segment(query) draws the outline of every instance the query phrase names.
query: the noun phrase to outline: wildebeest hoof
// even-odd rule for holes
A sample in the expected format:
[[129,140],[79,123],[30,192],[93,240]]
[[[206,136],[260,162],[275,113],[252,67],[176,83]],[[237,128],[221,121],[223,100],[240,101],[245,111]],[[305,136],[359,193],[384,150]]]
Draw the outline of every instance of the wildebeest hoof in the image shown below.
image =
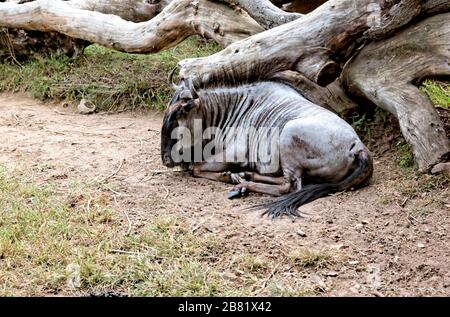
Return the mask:
[[234,189],[230,191],[228,195],[228,199],[232,199],[239,198],[248,194],[247,188],[243,187],[242,188]]
[[239,198],[241,195],[240,190],[233,190],[228,193],[228,197],[227,198],[231,200],[237,198]]

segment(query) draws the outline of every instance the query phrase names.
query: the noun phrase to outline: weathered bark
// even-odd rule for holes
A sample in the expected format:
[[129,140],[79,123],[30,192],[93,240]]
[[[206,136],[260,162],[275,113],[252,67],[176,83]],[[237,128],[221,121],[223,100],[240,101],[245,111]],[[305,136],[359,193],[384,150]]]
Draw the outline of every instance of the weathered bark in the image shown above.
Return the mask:
[[280,9],[268,0],[221,0],[232,5],[236,5],[243,9],[256,21],[267,30],[272,28],[295,20],[301,17],[303,15],[296,13],[289,13],[284,11]]
[[118,16],[125,20],[135,22],[142,22],[150,20],[161,12],[172,0],[154,0],[150,1],[146,0],[71,0],[66,3],[73,8],[99,12],[106,14],[110,14]]
[[54,0],[37,0],[32,2],[21,4],[0,3],[0,26],[11,28],[16,28],[41,31],[55,31],[71,37],[85,40],[93,43],[97,43],[116,50],[134,53],[153,53],[174,46],[182,41],[188,36],[196,34],[212,39],[224,47],[231,43],[264,30],[243,11],[234,10],[224,4],[203,0],[194,1],[186,0],[174,0],[159,14],[148,22],[134,23],[113,15],[107,15],[97,12],[72,8],[69,2]]
[[420,170],[427,170],[450,154],[450,144],[441,121],[436,111],[427,96],[416,87],[425,77],[442,76],[450,76],[450,13],[431,17],[413,26],[386,40],[369,44],[346,67],[343,76],[350,93],[367,98],[380,107],[394,114],[399,121],[402,133],[406,140],[410,144],[417,163]]
[[90,43],[86,41],[71,38],[67,36],[54,32],[47,32],[29,31],[17,29],[0,28],[0,60],[8,59],[9,58],[17,62],[27,59],[34,54],[55,55],[59,55],[63,54],[72,57],[76,56]]
[[[63,54],[74,57],[80,53],[90,42],[70,37],[56,32],[48,32],[30,31],[19,29],[14,29],[2,28],[0,31],[0,59],[9,58],[17,60],[22,60],[28,58],[34,53],[43,54],[54,54],[58,55]],[[159,14],[162,10],[171,0],[156,0],[150,3],[145,0],[72,0],[65,3],[72,8],[87,10],[116,15],[128,21],[136,22],[147,21]],[[10,0],[0,2],[19,3],[33,2],[35,0]]]
[[445,3],[440,0],[402,0],[398,1],[382,0],[330,0],[312,12],[299,19],[232,44],[222,51],[209,57],[196,59],[188,59],[180,62],[180,78],[190,78],[195,87],[202,87],[219,82],[228,83],[240,83],[268,78],[281,71],[294,70],[301,72],[309,79],[324,87],[335,80],[340,74],[340,64],[345,63],[355,50],[359,44],[376,39],[387,38],[419,16],[429,14],[439,6],[440,11],[445,12],[450,10],[450,0]]
[[316,104],[340,114],[350,109],[355,109],[358,105],[353,100],[348,97],[342,88],[340,80],[337,80],[326,87],[319,86],[298,72],[292,71],[284,71],[274,75],[270,80],[280,81],[291,85],[297,89],[303,95],[309,100]]

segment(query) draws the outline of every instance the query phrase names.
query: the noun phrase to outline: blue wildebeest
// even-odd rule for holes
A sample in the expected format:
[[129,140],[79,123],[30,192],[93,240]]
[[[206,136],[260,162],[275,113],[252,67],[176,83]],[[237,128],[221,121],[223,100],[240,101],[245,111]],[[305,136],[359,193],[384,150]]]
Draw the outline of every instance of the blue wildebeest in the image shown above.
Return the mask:
[[[372,158],[352,127],[337,115],[309,101],[291,86],[277,82],[261,82],[241,86],[203,89],[196,92],[194,97],[187,91],[177,91],[165,113],[161,135],[161,156],[164,164],[169,167],[177,165],[187,166],[194,176],[219,181],[235,183],[234,189],[230,193],[230,199],[251,191],[280,197],[269,203],[264,205],[265,213],[274,217],[284,215],[299,215],[297,207],[332,193],[362,186],[368,183],[373,171]],[[201,129],[200,138],[196,137],[184,140],[182,152],[176,144],[182,141],[176,139],[174,131],[183,129],[191,135],[196,133],[195,122],[199,123],[196,129]],[[204,150],[209,144],[210,154],[200,153],[200,159],[195,160],[192,151],[197,146]],[[260,153],[269,153],[271,159],[263,161],[259,160]],[[205,139],[205,133],[210,127],[215,127],[215,133],[210,131]],[[274,136],[268,136],[267,131],[277,131]]]

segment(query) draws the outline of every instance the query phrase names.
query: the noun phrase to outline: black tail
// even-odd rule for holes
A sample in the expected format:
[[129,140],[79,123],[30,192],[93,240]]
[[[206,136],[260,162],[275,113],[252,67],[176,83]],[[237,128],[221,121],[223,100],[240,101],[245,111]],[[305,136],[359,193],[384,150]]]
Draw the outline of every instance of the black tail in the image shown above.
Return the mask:
[[360,187],[367,184],[372,175],[373,169],[373,162],[368,150],[364,149],[356,155],[355,159],[356,163],[356,167],[346,178],[339,182],[335,183],[312,184],[304,187],[299,192],[293,192],[287,195],[280,197],[269,203],[257,206],[266,209],[263,215],[268,215],[274,218],[284,215],[293,216],[300,216],[300,215],[297,209],[303,205],[330,194],[348,189]]

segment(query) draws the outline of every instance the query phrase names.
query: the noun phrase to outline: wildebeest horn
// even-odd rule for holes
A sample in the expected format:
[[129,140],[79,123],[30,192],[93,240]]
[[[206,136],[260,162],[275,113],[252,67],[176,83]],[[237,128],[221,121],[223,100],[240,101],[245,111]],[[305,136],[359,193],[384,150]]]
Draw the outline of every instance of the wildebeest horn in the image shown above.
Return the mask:
[[173,89],[178,90],[176,89],[180,88],[180,86],[175,84],[173,81],[173,76],[177,68],[177,66],[175,66],[170,72],[168,77],[168,81],[170,85],[171,85]]

